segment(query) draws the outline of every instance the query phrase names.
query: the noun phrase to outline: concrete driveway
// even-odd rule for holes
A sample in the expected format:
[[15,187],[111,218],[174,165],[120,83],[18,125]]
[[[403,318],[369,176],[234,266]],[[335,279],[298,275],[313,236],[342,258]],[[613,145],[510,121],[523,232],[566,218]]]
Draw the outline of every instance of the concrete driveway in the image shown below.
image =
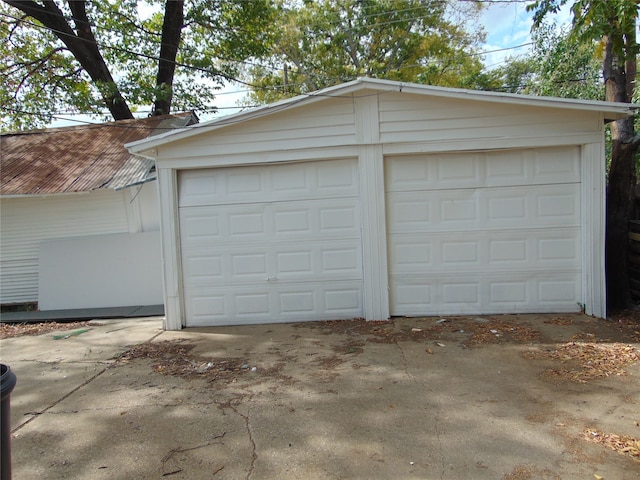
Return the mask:
[[638,324],[597,320],[581,315],[514,316],[402,319],[391,322],[327,322],[162,331],[160,318],[90,322],[88,331],[54,341],[53,333],[2,339],[1,362],[10,365],[19,380],[11,398],[13,479],[406,479],[640,479],[640,438],[639,329]]

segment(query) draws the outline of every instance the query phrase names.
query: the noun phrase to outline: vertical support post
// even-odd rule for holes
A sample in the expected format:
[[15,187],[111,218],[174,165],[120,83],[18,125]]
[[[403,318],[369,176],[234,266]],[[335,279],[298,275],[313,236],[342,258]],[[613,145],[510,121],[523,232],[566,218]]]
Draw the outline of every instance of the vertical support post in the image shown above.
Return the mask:
[[585,313],[600,318],[606,318],[605,241],[605,217],[606,213],[605,202],[605,176],[604,172],[606,163],[604,142],[581,145],[581,201],[582,209],[581,213],[582,233],[582,283]]
[[184,324],[184,318],[181,298],[182,274],[180,259],[180,232],[178,220],[178,200],[177,173],[175,169],[167,168],[157,168],[159,190],[166,193],[160,197],[160,220],[162,255],[162,264],[165,305],[165,317],[164,328],[168,330],[180,330]]
[[361,228],[362,233],[364,310],[366,320],[384,320],[389,318],[389,299],[386,230],[386,210],[384,192],[384,164],[383,149],[380,141],[378,96],[373,92],[363,91],[354,99],[355,111],[356,131],[359,148],[360,203],[362,223]]

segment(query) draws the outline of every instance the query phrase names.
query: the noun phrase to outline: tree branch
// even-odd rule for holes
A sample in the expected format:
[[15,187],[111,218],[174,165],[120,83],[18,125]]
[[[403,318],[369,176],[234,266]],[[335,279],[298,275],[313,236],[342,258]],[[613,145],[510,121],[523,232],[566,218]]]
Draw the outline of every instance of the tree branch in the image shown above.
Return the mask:
[[96,43],[86,11],[86,0],[68,0],[67,2],[72,13],[74,22],[78,30],[77,34],[66,20],[64,14],[53,0],[45,0],[39,4],[32,0],[3,0],[8,4],[39,21],[61,41],[62,41],[95,83],[109,85],[111,88],[101,89],[103,100],[115,120],[134,118],[124,98],[119,91],[106,63]]

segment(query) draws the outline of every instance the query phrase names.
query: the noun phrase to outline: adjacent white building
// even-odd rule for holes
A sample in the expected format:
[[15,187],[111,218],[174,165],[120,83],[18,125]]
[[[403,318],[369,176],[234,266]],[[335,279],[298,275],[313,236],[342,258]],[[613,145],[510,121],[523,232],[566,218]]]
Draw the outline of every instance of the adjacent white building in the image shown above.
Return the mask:
[[159,224],[158,195],[153,161],[133,156],[124,148],[124,143],[188,125],[198,120],[192,113],[187,114],[5,134],[0,135],[1,175],[0,194],[0,304],[37,302],[40,310],[156,305],[163,303]]

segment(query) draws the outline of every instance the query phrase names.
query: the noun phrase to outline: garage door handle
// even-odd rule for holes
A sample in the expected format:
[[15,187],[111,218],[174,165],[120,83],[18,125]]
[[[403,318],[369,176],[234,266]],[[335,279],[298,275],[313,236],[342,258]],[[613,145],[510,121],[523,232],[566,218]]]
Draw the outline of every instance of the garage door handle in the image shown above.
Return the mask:
[[273,281],[277,281],[280,279],[276,276],[270,276],[272,277],[267,277],[266,281],[267,280],[269,282]]

